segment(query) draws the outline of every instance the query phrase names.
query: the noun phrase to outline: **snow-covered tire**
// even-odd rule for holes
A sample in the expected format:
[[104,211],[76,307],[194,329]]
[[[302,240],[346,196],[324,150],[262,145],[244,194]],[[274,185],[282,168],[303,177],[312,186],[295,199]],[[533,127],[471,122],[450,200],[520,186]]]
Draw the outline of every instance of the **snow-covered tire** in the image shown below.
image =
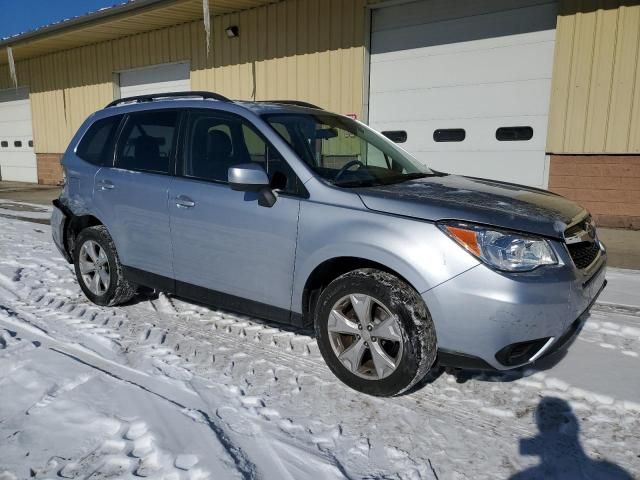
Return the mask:
[[[106,227],[102,225],[98,225],[84,229],[79,234],[76,240],[73,254],[74,258],[74,264],[76,276],[82,290],[89,300],[98,305],[105,306],[113,306],[125,303],[131,299],[136,293],[137,287],[125,279],[122,267],[113,240]],[[92,242],[96,243],[104,252],[108,261],[106,272],[108,274],[109,284],[103,293],[97,294],[92,291],[83,277],[80,265],[83,246]]]
[[[351,271],[339,277],[329,284],[320,295],[315,311],[315,330],[320,351],[329,367],[338,378],[353,389],[375,396],[394,396],[407,391],[426,375],[436,360],[437,352],[437,343],[435,329],[427,307],[418,293],[410,286],[395,276],[384,271],[368,268]],[[396,353],[395,366],[386,368],[393,373],[376,372],[372,348],[382,347],[385,341],[371,336],[383,322],[375,318],[371,322],[373,327],[366,337],[366,351],[361,358],[365,359],[360,370],[355,373],[350,361],[340,360],[336,345],[343,348],[343,354],[352,346],[356,347],[355,343],[365,339],[360,318],[352,304],[368,297],[375,303],[373,310],[382,309],[382,318],[395,318],[394,336],[398,339],[392,347]],[[344,320],[335,321],[336,306],[346,304],[350,303],[343,312],[346,318],[350,315],[359,331],[360,335],[342,334],[337,324],[344,325]],[[346,322],[347,330],[353,327],[354,323]],[[346,348],[342,343],[346,337]]]

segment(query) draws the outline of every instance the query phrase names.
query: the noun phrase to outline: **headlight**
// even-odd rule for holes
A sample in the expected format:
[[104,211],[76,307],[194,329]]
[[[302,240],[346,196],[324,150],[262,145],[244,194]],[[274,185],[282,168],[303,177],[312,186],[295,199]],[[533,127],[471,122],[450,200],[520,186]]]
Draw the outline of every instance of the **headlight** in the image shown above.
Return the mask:
[[438,225],[440,229],[473,255],[497,270],[515,272],[530,271],[542,265],[553,265],[558,263],[557,258],[547,241],[541,238],[464,223],[444,223]]

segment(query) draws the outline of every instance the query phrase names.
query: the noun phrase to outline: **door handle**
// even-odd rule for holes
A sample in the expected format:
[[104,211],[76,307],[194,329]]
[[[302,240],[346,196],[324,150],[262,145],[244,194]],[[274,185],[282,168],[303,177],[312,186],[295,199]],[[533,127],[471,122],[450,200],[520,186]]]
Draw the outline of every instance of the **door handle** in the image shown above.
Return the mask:
[[108,180],[98,181],[98,187],[102,190],[111,190],[115,188],[115,185],[110,181]]
[[180,195],[175,198],[176,206],[179,208],[191,208],[195,206],[196,205],[194,201],[190,198],[184,195]]

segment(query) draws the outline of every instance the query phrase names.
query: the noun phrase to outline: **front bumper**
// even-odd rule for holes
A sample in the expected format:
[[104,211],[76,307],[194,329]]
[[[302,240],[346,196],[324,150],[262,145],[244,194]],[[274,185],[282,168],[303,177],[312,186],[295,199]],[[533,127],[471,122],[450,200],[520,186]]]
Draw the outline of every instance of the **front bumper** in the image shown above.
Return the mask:
[[507,275],[496,272],[483,265],[479,265],[456,277],[422,294],[436,327],[441,364],[455,367],[506,370],[528,364],[568,346],[580,331],[586,320],[588,311],[606,284],[606,254],[604,250],[596,263],[586,273],[566,264],[518,275]]

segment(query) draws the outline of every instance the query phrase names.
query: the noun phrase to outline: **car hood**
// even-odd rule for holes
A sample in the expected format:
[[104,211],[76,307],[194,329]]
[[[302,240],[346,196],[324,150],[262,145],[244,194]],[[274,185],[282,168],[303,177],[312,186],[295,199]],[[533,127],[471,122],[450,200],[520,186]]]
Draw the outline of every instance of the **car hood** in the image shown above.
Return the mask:
[[479,223],[552,237],[561,238],[566,227],[577,217],[585,213],[583,208],[577,204],[560,196],[547,191],[525,186],[490,180],[443,174],[390,185],[354,189],[367,208],[375,211],[405,216],[432,221],[451,219]]

